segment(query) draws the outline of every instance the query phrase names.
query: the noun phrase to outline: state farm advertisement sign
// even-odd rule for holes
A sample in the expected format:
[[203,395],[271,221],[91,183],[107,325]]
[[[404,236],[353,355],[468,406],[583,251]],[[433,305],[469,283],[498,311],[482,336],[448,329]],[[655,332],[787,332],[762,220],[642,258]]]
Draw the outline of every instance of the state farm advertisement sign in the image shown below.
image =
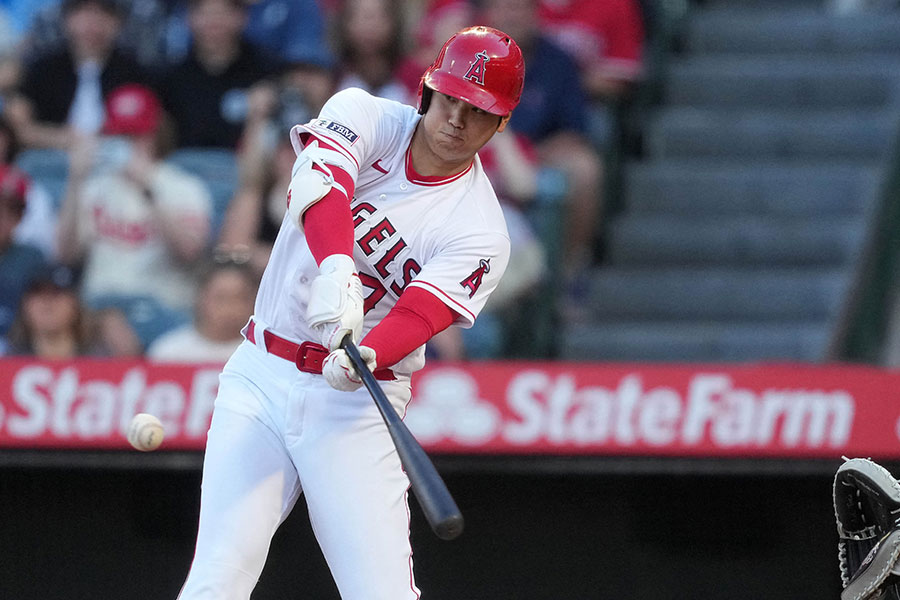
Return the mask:
[[[404,420],[428,451],[451,453],[510,453],[743,457],[837,457],[843,455],[900,458],[900,373],[872,368],[845,366],[771,365],[641,365],[510,362],[431,366],[414,377],[414,397]],[[163,449],[203,449],[218,382],[219,366],[164,366],[135,362],[87,360],[71,363],[38,363],[15,359],[0,360],[0,448],[128,448],[122,433],[133,415],[141,411],[157,415],[167,428]]]
[[838,457],[842,454],[876,456],[900,456],[900,376],[867,368],[774,365],[756,366],[689,366],[549,364],[533,365],[509,364],[435,369],[422,373],[416,381],[415,399],[405,420],[425,446],[440,451],[536,452],[570,454],[608,454],[698,456]]
[[71,363],[39,363],[4,358],[0,363],[0,447],[16,447],[131,448],[123,436],[133,415],[142,412],[155,415],[162,421],[166,431],[164,447],[172,449],[202,449],[211,418],[221,367],[155,366],[142,363],[95,360],[87,360]]

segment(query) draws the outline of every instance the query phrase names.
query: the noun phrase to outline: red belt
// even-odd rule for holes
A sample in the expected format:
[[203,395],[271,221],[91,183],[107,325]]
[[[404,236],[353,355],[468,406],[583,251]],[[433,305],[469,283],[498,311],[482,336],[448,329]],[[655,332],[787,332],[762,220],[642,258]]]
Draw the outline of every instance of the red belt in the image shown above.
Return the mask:
[[[280,337],[266,329],[263,334],[267,352],[278,357],[294,363],[300,371],[321,375],[323,362],[330,352],[324,346],[311,342],[303,342],[299,344]],[[373,373],[377,380],[388,381],[396,379],[394,373],[389,369],[378,369]],[[255,345],[255,322],[251,319],[246,329],[246,339]]]

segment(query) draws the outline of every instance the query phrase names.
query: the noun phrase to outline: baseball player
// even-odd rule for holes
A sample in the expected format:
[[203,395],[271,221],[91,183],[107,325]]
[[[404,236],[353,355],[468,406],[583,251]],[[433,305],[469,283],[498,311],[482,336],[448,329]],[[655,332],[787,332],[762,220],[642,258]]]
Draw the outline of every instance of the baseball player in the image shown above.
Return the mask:
[[485,26],[463,29],[448,40],[421,79],[416,109],[351,88],[333,95],[316,119],[292,129],[290,137],[298,155],[287,195],[288,208],[260,286],[252,318],[244,330],[245,340],[223,368],[204,461],[199,529],[195,556],[180,599],[248,599],[262,570],[272,536],[303,492],[315,534],[343,600],[397,600],[418,598],[409,539],[408,481],[379,412],[339,344],[350,334],[399,414],[403,415],[410,397],[410,374],[424,366],[424,343],[449,325],[471,326],[506,267],[510,245],[501,210],[476,153],[497,132],[503,131],[521,95],[525,66],[518,45],[508,35]]

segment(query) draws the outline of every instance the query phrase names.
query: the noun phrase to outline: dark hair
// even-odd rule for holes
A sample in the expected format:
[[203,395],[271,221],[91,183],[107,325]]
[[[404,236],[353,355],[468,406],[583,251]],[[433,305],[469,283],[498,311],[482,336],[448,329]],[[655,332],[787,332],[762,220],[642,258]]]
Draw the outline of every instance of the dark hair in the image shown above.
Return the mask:
[[[405,12],[405,6],[402,0],[383,0],[394,31],[388,43],[387,56],[392,70],[396,66],[403,56],[406,30],[404,18]],[[347,24],[349,20],[350,5],[355,0],[341,0],[341,4],[336,21],[334,38],[336,42],[340,61],[344,63],[352,62],[356,57],[353,47],[353,42],[347,30]]]
[[124,7],[119,0],[62,0],[61,10],[64,17],[71,13],[72,11],[87,5],[96,5],[106,12],[120,18],[124,17],[125,11]]
[[76,287],[46,278],[51,276],[48,270],[33,278],[20,301],[18,311],[15,318],[10,327],[7,338],[13,353],[33,355],[35,351],[33,344],[33,337],[34,333],[31,329],[30,324],[26,322],[24,307],[26,300],[43,289],[55,289],[70,294],[75,297],[77,306],[75,319],[72,325],[72,334],[75,339],[78,354],[88,353],[93,334],[94,324],[88,313],[78,298],[78,292]]
[[[245,0],[224,0],[234,8],[237,8],[241,10],[248,10],[248,2]],[[187,3],[188,10],[194,10],[196,9],[205,2],[210,0],[188,0]]]
[[226,249],[220,245],[214,251],[213,258],[200,267],[197,285],[198,289],[204,289],[219,273],[230,271],[238,273],[254,289],[259,285],[259,279],[250,262],[250,251],[248,247],[244,253],[241,249],[234,248]]

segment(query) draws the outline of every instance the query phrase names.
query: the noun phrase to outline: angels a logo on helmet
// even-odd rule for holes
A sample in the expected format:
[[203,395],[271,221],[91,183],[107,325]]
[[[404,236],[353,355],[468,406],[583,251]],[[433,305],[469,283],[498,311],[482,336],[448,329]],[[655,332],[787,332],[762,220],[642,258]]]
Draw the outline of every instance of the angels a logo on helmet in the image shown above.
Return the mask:
[[485,82],[484,80],[486,68],[486,63],[490,61],[490,58],[485,49],[475,55],[475,59],[471,62],[469,68],[464,76],[464,79],[469,80],[484,86]]
[[479,259],[479,267],[472,272],[469,276],[460,282],[461,286],[469,290],[468,297],[472,298],[482,284],[484,275],[490,271],[490,259]]

